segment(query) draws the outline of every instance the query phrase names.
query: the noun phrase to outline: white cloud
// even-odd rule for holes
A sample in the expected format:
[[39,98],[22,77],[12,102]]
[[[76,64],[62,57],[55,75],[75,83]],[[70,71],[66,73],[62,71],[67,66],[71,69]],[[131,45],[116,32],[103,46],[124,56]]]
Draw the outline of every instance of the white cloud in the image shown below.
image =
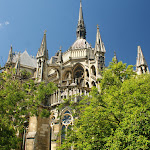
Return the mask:
[[4,24],[6,25],[8,25],[11,24],[7,21],[6,20]]
[[9,21],[4,21],[6,22],[1,22],[0,24],[0,28],[3,28],[1,27],[6,26],[10,24]]

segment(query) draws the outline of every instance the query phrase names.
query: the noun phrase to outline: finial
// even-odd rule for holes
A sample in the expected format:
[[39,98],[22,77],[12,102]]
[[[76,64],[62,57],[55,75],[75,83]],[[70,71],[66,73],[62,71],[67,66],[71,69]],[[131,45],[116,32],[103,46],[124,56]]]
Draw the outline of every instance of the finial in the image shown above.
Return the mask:
[[19,51],[18,56],[18,60],[20,60],[21,51]]
[[118,60],[116,56],[116,51],[114,49],[114,55],[115,63],[118,63]]
[[47,30],[44,30],[44,34],[46,34]]
[[10,48],[11,54],[12,52],[12,43]]
[[62,50],[62,46],[60,46],[60,52]]
[[97,23],[97,29],[99,29],[99,25]]
[[114,49],[114,56],[116,56],[116,51]]
[[80,7],[82,7],[82,1],[80,0]]

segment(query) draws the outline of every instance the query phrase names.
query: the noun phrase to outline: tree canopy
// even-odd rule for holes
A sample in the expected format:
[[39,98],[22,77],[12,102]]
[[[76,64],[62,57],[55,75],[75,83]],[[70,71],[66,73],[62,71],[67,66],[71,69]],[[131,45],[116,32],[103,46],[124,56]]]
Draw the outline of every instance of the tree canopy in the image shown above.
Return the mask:
[[[150,92],[150,74],[138,75],[133,71],[133,66],[128,66],[120,62],[116,63],[115,61],[111,61],[110,66],[103,71],[103,77],[100,81],[100,92],[97,88],[93,87],[89,97],[83,97],[81,101],[77,104],[71,102],[73,101],[67,101],[72,109],[74,117],[74,124],[71,130],[67,130],[66,137],[63,142],[62,140],[62,145],[57,149],[63,150],[70,149],[70,147],[74,147],[74,149],[85,150],[89,150],[96,149],[94,150],[105,149],[115,150],[130,149],[144,149],[142,150],[150,149]],[[62,104],[59,109],[61,109],[66,104]]]
[[[14,79],[13,73],[13,69],[12,72],[8,73],[6,72],[0,73],[0,149],[3,150],[8,150],[17,148],[21,139],[17,134],[18,133],[22,132],[23,129],[25,124],[28,120],[28,117],[33,115],[37,115],[37,117],[40,113],[38,108],[47,105],[46,102],[48,95],[52,94],[56,87],[54,83],[50,83],[46,84],[47,83],[42,82],[39,84],[35,84],[35,82],[34,81],[29,79],[26,81],[18,79]],[[44,108],[42,112],[42,116],[45,117],[49,116],[50,111],[46,109],[48,108]]]

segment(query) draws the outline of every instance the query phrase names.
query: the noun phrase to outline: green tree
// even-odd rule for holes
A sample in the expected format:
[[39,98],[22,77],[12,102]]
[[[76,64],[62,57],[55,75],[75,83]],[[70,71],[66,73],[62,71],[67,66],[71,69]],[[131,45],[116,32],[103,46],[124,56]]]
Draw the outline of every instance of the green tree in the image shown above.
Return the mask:
[[112,149],[145,149],[150,149],[150,126],[149,128],[150,120],[150,75],[146,73],[146,75],[137,76],[130,79],[124,82],[117,96],[119,106],[118,104],[115,109],[118,115],[120,114],[119,123],[119,124],[116,129],[112,132],[110,137],[106,140],[108,140],[106,145]]
[[22,131],[25,122],[27,122],[27,118],[32,115],[40,115],[39,109],[37,108],[42,107],[43,109],[42,113],[42,117],[47,117],[47,115],[49,115],[50,110],[46,107],[43,106],[45,106],[47,101],[46,101],[48,96],[53,93],[53,92],[56,88],[55,84],[51,83],[46,84],[43,82],[39,84],[35,84],[33,80],[24,81],[19,79],[14,79],[12,75],[14,73],[10,72],[9,74],[5,72],[1,73],[0,74],[0,149],[4,150],[8,150],[17,148],[21,139],[17,137],[17,133]]
[[108,68],[103,71],[103,77],[100,81],[100,92],[94,87],[91,92],[89,97],[83,97],[79,104],[75,104],[68,100],[66,104],[62,104],[59,109],[69,103],[70,107],[74,110],[75,122],[74,120],[73,130],[67,131],[66,137],[62,145],[57,149],[69,149],[72,145],[74,149],[85,150],[91,150],[108,149],[112,150],[133,149],[150,149],[150,129],[149,125],[150,121],[150,75],[148,74],[137,76],[133,70],[133,66],[127,66],[121,62],[116,63],[115,61],[110,63]]

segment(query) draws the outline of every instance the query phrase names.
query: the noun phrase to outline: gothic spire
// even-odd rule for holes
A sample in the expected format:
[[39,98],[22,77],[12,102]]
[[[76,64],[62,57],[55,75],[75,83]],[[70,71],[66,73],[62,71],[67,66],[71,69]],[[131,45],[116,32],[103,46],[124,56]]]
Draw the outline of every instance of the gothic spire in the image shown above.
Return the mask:
[[104,52],[105,54],[105,50],[104,43],[102,41],[99,29],[99,25],[97,25],[97,32],[96,37],[95,48],[95,52]]
[[83,20],[83,13],[82,8],[82,4],[81,0],[80,0],[80,4],[79,15],[79,20]]
[[46,39],[46,31],[44,31],[44,34],[41,45],[39,51],[38,49],[37,57],[46,57],[44,58],[48,59],[48,53]]
[[144,57],[142,50],[140,46],[138,46],[137,53],[137,66],[144,65],[148,66],[147,65],[147,63]]
[[76,36],[77,34],[77,39],[86,39],[86,29],[84,24],[83,13],[82,8],[82,4],[81,0],[80,1],[80,5],[79,14],[79,18],[77,27]]
[[18,54],[18,58],[15,65],[16,75],[19,75],[20,67],[20,51]]
[[13,56],[12,44],[11,47],[9,51],[8,59],[7,62],[12,62]]
[[114,53],[114,57],[115,63],[118,63],[118,59],[117,58],[115,50]]
[[139,45],[137,51],[137,55],[136,68],[137,74],[141,74],[147,72],[149,72],[148,66],[143,54],[142,50],[140,46]]

